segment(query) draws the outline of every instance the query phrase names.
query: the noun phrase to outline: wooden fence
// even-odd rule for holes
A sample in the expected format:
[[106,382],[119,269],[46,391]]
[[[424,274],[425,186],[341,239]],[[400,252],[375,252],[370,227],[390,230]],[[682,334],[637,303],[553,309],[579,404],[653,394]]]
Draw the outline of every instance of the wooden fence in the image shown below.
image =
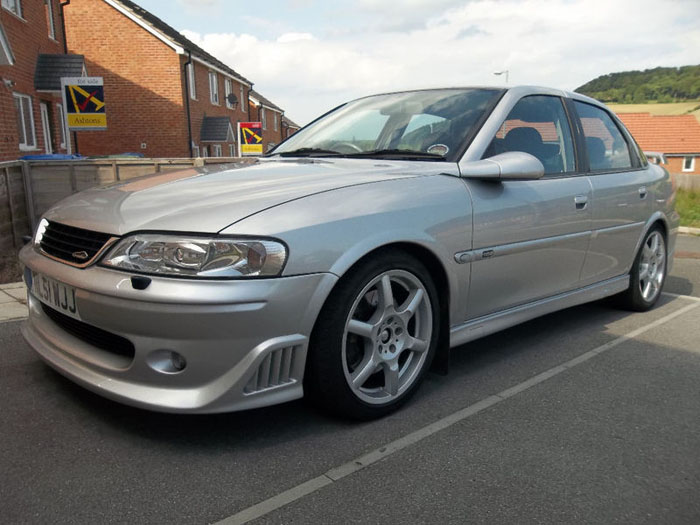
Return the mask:
[[691,191],[700,192],[700,175],[689,173],[678,173],[672,175],[674,181],[674,185],[676,188],[680,188]]
[[232,158],[180,159],[141,159],[98,159],[63,161],[22,161],[0,162],[0,255],[22,246],[24,236],[31,235],[38,220],[47,209],[60,200],[72,194],[85,189],[155,173],[171,171],[205,165],[217,165],[254,162],[253,159]]

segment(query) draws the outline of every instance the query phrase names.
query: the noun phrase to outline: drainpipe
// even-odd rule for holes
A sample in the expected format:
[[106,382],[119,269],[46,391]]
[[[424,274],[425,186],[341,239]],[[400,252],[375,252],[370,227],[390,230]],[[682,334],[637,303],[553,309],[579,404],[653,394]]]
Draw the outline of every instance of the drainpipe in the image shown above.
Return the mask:
[[66,0],[59,3],[61,20],[61,26],[64,43],[64,53],[68,55],[68,50],[66,34],[65,26],[64,9],[65,6],[69,5],[71,0]]
[[188,141],[190,156],[190,158],[193,158],[192,133],[190,104],[189,81],[188,67],[192,62],[192,55],[190,50],[188,50],[188,59],[184,65],[185,91],[185,99],[187,119],[188,131]]
[[[65,20],[64,7],[69,5],[71,0],[66,0],[59,3],[61,22],[61,26],[62,34],[64,42],[64,54],[68,55],[68,50],[66,30]],[[72,133],[73,137],[73,141],[75,145],[75,153],[79,155],[78,140],[77,132]],[[68,150],[68,153],[71,153],[70,137],[68,137],[68,142],[67,146]],[[64,112],[65,112],[67,108],[64,108]],[[62,126],[66,123],[61,123]]]

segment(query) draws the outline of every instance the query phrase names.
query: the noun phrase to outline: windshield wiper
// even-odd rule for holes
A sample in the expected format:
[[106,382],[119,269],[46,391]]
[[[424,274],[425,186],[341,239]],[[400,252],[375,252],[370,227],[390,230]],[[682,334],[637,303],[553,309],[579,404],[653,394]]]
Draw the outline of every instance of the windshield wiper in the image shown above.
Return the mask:
[[373,150],[362,152],[346,154],[345,156],[350,158],[375,157],[396,157],[415,158],[438,161],[445,161],[445,159],[442,155],[414,150],[394,149],[381,149],[379,150]]
[[329,150],[317,148],[304,147],[294,150],[281,152],[276,154],[282,157],[298,157],[325,156],[343,156],[343,154],[339,152],[333,150]]

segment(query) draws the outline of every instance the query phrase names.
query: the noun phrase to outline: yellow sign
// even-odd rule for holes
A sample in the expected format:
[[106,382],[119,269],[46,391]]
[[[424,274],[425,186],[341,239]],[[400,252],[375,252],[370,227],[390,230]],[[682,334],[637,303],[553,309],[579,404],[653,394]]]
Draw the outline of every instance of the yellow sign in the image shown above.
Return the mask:
[[240,156],[249,155],[262,155],[263,151],[262,124],[261,122],[238,122]]
[[107,124],[104,95],[103,77],[65,77],[61,79],[62,85],[62,92],[67,123],[70,130],[106,130]]

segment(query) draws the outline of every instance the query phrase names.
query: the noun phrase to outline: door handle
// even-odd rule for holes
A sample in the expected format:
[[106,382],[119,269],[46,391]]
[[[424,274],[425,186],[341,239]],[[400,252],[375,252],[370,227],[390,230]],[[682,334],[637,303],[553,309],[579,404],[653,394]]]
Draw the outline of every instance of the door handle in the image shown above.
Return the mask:
[[574,199],[575,205],[577,210],[581,210],[585,209],[588,201],[588,197],[584,195],[576,195]]
[[638,189],[639,194],[640,198],[643,199],[645,198],[647,194],[647,190],[646,186],[643,186]]

